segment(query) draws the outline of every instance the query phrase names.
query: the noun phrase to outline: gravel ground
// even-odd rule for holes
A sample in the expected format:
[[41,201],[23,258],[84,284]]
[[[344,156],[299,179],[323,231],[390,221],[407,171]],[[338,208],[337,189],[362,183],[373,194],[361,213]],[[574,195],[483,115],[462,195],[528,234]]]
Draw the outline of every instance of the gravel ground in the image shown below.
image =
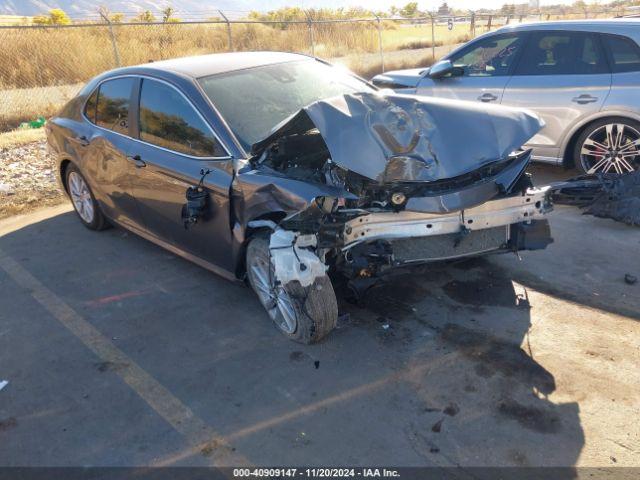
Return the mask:
[[62,202],[64,197],[56,182],[53,159],[47,152],[46,141],[39,141],[16,147],[0,149],[0,218],[26,212],[43,206],[56,204]]

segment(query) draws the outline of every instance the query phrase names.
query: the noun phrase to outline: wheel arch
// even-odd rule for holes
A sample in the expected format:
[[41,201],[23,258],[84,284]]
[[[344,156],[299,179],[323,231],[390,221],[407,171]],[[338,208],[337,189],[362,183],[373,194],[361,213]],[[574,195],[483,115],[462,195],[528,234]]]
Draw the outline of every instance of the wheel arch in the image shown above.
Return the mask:
[[623,118],[635,121],[640,123],[640,114],[631,111],[617,110],[604,110],[583,120],[575,125],[566,136],[561,151],[562,164],[566,168],[571,168],[575,167],[573,155],[576,142],[580,135],[592,124],[598,121],[608,118]]
[[67,170],[71,164],[73,164],[72,160],[68,158],[62,158],[59,163],[59,174],[60,184],[67,195],[69,195],[68,188],[66,182],[66,174]]
[[[262,232],[268,232],[269,228],[265,226],[255,227],[247,226],[245,232],[244,239],[237,254],[236,261],[235,274],[237,278],[242,279],[246,272],[246,252],[248,244],[254,237]],[[285,211],[273,211],[258,216],[250,220],[247,225],[254,221],[271,221],[278,225],[287,215]]]

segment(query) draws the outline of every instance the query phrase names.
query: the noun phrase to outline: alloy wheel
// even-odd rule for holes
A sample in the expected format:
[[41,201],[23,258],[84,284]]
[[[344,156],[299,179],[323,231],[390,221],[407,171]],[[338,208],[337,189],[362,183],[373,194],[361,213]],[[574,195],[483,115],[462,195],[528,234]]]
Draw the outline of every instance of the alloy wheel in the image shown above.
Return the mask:
[[626,124],[620,123],[614,123],[600,126],[588,136],[582,145],[580,159],[584,170],[587,174],[606,173],[613,173],[620,174],[633,172],[640,167],[640,132]]
[[270,259],[261,256],[253,258],[253,263],[249,268],[249,274],[251,277],[252,283],[259,298],[271,318],[281,330],[288,334],[292,334],[296,331],[297,323],[295,310],[289,293],[275,279]]
[[69,191],[73,205],[78,214],[85,222],[89,224],[93,222],[95,213],[94,210],[93,200],[88,186],[82,176],[74,171],[69,174],[68,181],[68,185]]

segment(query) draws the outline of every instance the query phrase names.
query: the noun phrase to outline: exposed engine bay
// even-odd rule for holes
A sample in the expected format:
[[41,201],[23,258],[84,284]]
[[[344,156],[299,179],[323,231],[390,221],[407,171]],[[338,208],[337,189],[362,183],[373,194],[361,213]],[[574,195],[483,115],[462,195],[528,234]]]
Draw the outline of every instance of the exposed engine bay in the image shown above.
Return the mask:
[[[552,241],[545,215],[551,208],[550,189],[535,189],[526,171],[531,152],[517,150],[544,125],[535,115],[525,111],[402,95],[361,93],[315,102],[277,126],[269,137],[253,146],[251,160],[239,166],[234,183],[233,197],[237,223],[235,230],[244,232],[267,227],[272,231],[271,255],[276,277],[289,280],[298,277],[308,284],[310,273],[323,276],[327,269],[342,273],[353,283],[368,286],[390,268],[495,252],[545,248]],[[466,131],[466,142],[455,141],[461,129]]]

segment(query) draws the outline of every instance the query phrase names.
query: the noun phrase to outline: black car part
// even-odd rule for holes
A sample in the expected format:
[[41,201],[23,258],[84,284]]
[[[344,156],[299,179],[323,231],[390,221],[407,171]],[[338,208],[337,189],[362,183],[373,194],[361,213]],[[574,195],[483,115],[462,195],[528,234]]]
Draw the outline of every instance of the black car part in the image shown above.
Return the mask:
[[201,177],[198,185],[194,187],[190,186],[186,191],[186,203],[182,209],[182,219],[185,229],[189,229],[194,224],[205,217],[209,201],[209,192],[204,188],[203,183],[206,176],[212,172],[208,169],[201,169],[200,173]]

